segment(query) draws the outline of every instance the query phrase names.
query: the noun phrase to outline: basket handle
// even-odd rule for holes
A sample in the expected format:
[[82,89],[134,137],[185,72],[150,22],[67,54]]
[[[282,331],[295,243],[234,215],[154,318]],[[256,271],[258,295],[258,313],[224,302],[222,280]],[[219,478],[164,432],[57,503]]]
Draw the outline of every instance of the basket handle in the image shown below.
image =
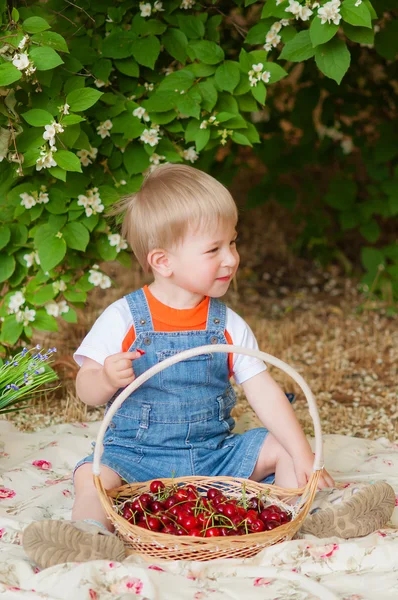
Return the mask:
[[116,398],[105,416],[99,430],[94,451],[94,456],[92,468],[94,475],[100,476],[100,460],[103,449],[103,439],[107,428],[112,418],[127,397],[146,381],[156,374],[170,366],[186,359],[206,353],[235,353],[255,357],[280,369],[289,375],[300,387],[304,394],[309,406],[309,411],[313,421],[315,437],[315,454],[313,471],[321,470],[323,466],[322,433],[318,410],[312,392],[302,376],[286,363],[275,357],[259,350],[255,350],[235,345],[221,344],[201,346],[183,351],[162,361],[148,369],[122,390]]

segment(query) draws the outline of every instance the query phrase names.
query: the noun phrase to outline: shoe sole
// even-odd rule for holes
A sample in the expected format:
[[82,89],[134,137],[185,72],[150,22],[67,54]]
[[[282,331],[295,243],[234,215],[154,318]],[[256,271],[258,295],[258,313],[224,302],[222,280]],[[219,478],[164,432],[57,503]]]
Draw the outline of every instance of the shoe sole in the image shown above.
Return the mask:
[[23,534],[23,547],[28,557],[42,568],[47,568],[61,563],[72,562],[83,562],[100,559],[118,561],[122,561],[126,556],[124,544],[116,535],[106,535],[89,533],[79,530],[72,524],[67,522],[51,520],[33,522],[25,530]]
[[391,517],[395,504],[395,493],[392,487],[384,482],[377,482],[358,491],[348,500],[340,504],[322,509],[306,518],[300,532],[314,535],[321,538],[335,536],[346,539],[365,536],[383,527]]

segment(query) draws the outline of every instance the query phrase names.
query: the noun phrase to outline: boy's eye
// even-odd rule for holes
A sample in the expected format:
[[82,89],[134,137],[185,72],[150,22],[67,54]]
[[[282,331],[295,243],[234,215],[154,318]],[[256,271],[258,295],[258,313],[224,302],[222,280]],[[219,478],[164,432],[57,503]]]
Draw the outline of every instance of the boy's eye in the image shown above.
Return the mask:
[[209,253],[213,253],[217,251],[218,249],[218,247],[215,248],[209,251]]

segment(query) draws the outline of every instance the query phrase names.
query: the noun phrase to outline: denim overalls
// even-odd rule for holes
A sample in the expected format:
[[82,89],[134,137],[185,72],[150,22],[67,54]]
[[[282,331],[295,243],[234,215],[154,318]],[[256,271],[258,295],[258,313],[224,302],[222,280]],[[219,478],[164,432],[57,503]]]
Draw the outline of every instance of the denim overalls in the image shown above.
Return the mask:
[[[233,434],[234,420],[230,414],[236,400],[234,391],[229,381],[227,353],[208,353],[187,359],[169,367],[153,376],[128,397],[115,414],[104,436],[104,451],[100,462],[116,472],[127,482],[145,481],[149,479],[198,475],[207,476],[232,476],[248,478],[253,471],[261,448],[268,432],[267,428],[257,428],[242,434]],[[144,292],[140,289],[126,296],[133,317],[136,338],[129,351],[139,348],[145,350],[145,355],[134,361],[133,367],[136,377],[155,364],[186,349],[211,344],[227,343],[225,335],[226,305],[216,299],[210,298],[206,329],[174,332],[164,332],[154,331],[150,312]],[[78,463],[75,469],[84,463],[93,461],[92,454]],[[275,476],[271,475],[263,482],[272,482]],[[107,404],[107,411],[113,400]]]

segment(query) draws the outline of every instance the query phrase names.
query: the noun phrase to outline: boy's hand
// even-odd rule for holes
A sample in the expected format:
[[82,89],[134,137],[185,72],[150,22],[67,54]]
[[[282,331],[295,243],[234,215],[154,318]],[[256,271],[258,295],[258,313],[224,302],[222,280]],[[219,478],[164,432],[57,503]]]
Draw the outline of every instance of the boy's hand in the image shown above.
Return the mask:
[[116,389],[123,388],[130,384],[135,378],[135,374],[132,365],[132,361],[138,358],[142,355],[142,351],[137,351],[131,352],[127,352],[117,353],[109,356],[104,360],[103,372],[106,380],[110,385]]
[[[304,487],[308,482],[313,472],[313,468],[314,456],[311,451],[310,455],[309,453],[304,456],[298,456],[293,459],[295,472],[298,482],[298,487]],[[318,481],[318,489],[328,488],[331,487],[335,487],[335,483],[333,479],[327,471],[324,468],[321,473],[320,477]]]

